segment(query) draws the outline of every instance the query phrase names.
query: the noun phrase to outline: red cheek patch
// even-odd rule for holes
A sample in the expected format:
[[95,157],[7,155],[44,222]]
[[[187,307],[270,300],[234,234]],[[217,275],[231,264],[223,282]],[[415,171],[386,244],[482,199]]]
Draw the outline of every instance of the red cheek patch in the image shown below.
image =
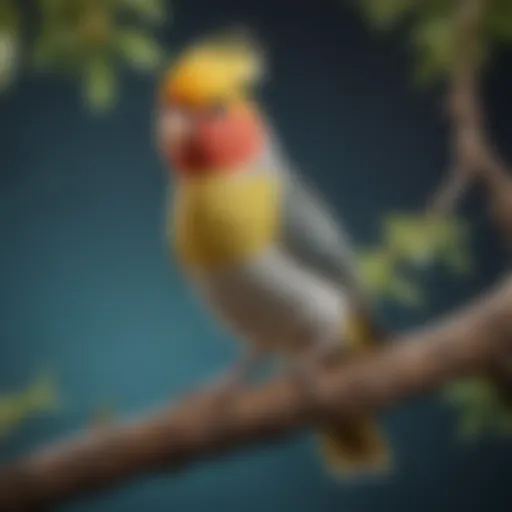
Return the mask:
[[261,150],[264,142],[264,130],[261,124],[254,118],[246,114],[230,114],[212,119],[208,119],[200,122],[196,134],[194,145],[197,150],[197,155],[206,167],[231,167],[241,165],[255,158]]

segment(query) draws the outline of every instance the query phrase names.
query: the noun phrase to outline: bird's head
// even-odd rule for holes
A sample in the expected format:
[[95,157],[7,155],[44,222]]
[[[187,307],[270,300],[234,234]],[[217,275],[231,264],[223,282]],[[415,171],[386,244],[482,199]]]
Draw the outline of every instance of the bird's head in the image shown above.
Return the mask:
[[184,51],[165,76],[160,89],[158,133],[160,149],[164,157],[178,174],[184,175],[217,172],[233,172],[258,157],[264,144],[265,128],[253,95],[254,88],[262,80],[264,64],[262,54],[253,41],[239,36],[230,35],[200,41]]

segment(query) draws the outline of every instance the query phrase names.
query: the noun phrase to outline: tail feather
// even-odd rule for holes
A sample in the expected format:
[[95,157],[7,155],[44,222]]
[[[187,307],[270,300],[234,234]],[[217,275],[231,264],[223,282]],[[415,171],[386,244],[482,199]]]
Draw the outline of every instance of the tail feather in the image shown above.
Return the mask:
[[[389,442],[375,419],[371,418],[362,418],[341,423],[327,429],[320,433],[320,444],[325,462],[328,468],[337,475],[343,476],[373,472],[384,472],[392,470],[392,452]],[[344,337],[348,342],[352,353],[371,352],[387,337],[383,330],[376,324],[370,316],[359,311],[355,311],[349,318],[343,332]]]
[[371,473],[382,473],[392,470],[392,459],[390,447],[385,437],[373,420],[369,419],[347,423],[325,430],[319,434],[322,453],[327,469],[335,475],[344,476]]
[[342,330],[343,337],[348,341],[350,348],[354,353],[368,351],[376,348],[388,338],[388,334],[383,327],[376,322],[370,315],[356,311],[348,318],[348,321]]

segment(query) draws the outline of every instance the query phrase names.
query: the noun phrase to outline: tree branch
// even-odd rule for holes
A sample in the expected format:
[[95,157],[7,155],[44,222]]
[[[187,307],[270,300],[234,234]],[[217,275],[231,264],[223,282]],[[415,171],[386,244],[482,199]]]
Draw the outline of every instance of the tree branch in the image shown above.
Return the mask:
[[482,27],[488,4],[485,0],[459,0],[459,5],[456,15],[455,32],[454,67],[448,91],[447,103],[451,124],[452,168],[447,181],[436,194],[432,203],[432,210],[439,213],[452,213],[456,208],[458,202],[473,180],[477,181],[486,188],[491,217],[503,236],[508,246],[512,237],[512,180],[511,173],[488,138],[484,110],[481,103],[480,78],[482,67]]
[[[512,250],[512,179],[511,174],[488,138],[483,107],[481,103],[480,80],[482,64],[482,36],[483,22],[488,6],[487,0],[459,0],[455,21],[455,31],[454,66],[448,93],[448,110],[451,122],[452,168],[446,181],[435,195],[431,203],[429,213],[446,215],[454,212],[460,200],[472,182],[477,182],[486,189],[489,215],[508,248]],[[512,404],[512,366],[509,353],[502,361],[497,361],[489,371],[490,378],[495,384],[503,399]]]
[[451,138],[452,168],[448,174],[448,179],[434,196],[431,208],[433,212],[444,214],[452,213],[456,209],[458,202],[469,187],[474,175],[480,155],[476,155],[483,143],[482,110],[479,101],[479,88],[480,58],[479,49],[481,20],[484,13],[484,6],[485,0],[460,0],[455,16],[455,27],[453,55],[454,66],[447,92],[447,108],[451,124]]
[[207,393],[189,398],[182,404],[142,421],[92,431],[29,456],[0,472],[0,510],[7,512],[37,510],[78,497],[88,492],[105,489],[135,476],[162,470],[173,470],[193,461],[260,442],[267,442],[303,428],[324,424],[331,418],[346,418],[390,407],[409,397],[434,389],[453,379],[480,373],[512,348],[512,277],[471,306],[435,325],[403,337],[373,354],[362,356],[339,367],[317,373],[321,402],[303,394],[295,381],[286,379],[255,390],[240,391],[223,415]]

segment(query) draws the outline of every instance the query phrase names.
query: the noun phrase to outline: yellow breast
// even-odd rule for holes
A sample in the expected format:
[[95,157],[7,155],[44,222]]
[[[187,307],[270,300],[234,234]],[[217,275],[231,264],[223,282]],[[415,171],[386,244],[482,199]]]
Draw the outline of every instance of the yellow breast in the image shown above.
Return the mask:
[[173,224],[174,232],[174,243],[180,260],[186,267],[201,270],[215,270],[232,266],[245,261],[271,246],[276,239],[279,223],[279,213],[280,194],[278,181],[265,174],[250,174],[246,175],[219,175],[185,180],[177,186]]

